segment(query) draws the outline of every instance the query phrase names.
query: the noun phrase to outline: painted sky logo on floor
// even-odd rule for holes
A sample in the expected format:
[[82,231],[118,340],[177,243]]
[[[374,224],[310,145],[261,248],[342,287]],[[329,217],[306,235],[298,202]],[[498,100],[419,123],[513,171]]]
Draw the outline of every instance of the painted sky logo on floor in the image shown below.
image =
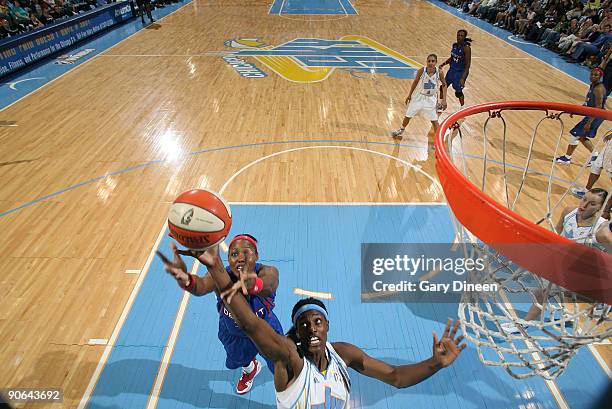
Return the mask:
[[[416,72],[423,65],[367,37],[355,35],[349,35],[337,40],[332,40],[313,38],[298,38],[277,46],[270,46],[256,38],[238,38],[226,41],[225,45],[239,51],[229,54],[223,58],[233,66],[239,74],[245,77],[263,77],[263,71],[243,58],[251,57],[287,80],[294,82],[305,83],[319,82],[328,78],[335,69],[341,69],[349,71],[359,71],[372,74],[381,74],[400,79],[413,79]],[[247,71],[236,69],[237,65],[248,67]]]

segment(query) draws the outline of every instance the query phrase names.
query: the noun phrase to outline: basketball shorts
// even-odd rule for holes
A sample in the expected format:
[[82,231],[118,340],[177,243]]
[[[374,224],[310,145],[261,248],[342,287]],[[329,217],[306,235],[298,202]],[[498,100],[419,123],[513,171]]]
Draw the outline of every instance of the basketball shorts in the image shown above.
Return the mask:
[[405,116],[409,118],[413,118],[415,116],[420,113],[429,121],[438,121],[437,102],[437,96],[435,95],[429,96],[418,93],[413,96],[408,106]]
[[[228,369],[235,369],[241,367],[248,366],[251,361],[255,358],[258,353],[258,349],[251,339],[245,335],[237,335],[229,333],[220,322],[218,337],[223,345],[226,352],[226,359],[225,364]],[[266,316],[266,320],[273,330],[284,337],[282,326],[275,314],[271,313]],[[265,357],[263,357],[270,371],[274,374],[274,363]]]
[[592,139],[596,136],[598,128],[603,122],[603,118],[594,118],[587,133],[585,135],[584,128],[585,124],[591,119],[588,117],[584,117],[575,127],[570,130],[570,144],[573,145],[577,144],[579,139],[584,137]]
[[461,87],[460,80],[462,76],[464,71],[463,70],[459,71],[459,70],[450,69],[447,73],[445,77],[445,81],[446,81],[448,87],[452,86],[455,91],[458,92],[462,91],[463,88]]
[[599,175],[601,174],[602,169],[606,171],[607,175],[612,179],[612,138],[606,144],[602,152],[598,156],[591,166],[591,173]]

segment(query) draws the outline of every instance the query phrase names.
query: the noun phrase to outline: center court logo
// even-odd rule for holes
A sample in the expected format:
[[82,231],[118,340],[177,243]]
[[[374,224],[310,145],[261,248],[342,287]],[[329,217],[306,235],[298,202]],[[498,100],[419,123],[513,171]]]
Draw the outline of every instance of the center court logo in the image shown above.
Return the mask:
[[227,63],[231,65],[242,77],[265,77],[265,73],[255,65],[245,60],[244,57],[251,57],[287,80],[294,82],[305,83],[319,82],[328,78],[335,69],[383,74],[391,77],[405,79],[413,79],[416,72],[423,65],[367,37],[355,35],[343,36],[340,40],[332,40],[313,38],[298,38],[277,46],[270,46],[256,38],[238,38],[226,41],[225,46],[238,50],[223,57]]

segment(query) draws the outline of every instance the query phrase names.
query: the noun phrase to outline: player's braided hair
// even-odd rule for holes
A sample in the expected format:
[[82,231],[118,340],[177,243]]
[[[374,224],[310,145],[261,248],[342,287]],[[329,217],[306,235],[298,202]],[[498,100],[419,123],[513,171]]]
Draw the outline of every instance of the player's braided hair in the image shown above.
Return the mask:
[[601,197],[602,199],[602,203],[606,204],[605,203],[606,199],[608,195],[608,191],[604,189],[600,188],[593,188],[588,191]]
[[[292,321],[294,315],[302,306],[310,304],[314,304],[319,306],[327,312],[327,309],[323,302],[313,297],[309,297],[304,299],[299,300],[294,306],[291,313]],[[293,325],[287,333],[286,336],[290,339],[296,344],[299,355],[303,358],[303,353],[300,347],[300,341],[297,335],[297,329]]]

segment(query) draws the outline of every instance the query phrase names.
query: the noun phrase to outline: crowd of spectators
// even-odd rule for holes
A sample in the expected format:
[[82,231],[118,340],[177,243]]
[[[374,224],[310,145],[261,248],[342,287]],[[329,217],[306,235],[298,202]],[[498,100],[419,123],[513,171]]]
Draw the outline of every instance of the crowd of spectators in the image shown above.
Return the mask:
[[472,15],[511,32],[516,36],[558,53],[567,61],[582,64],[592,69],[608,61],[612,47],[612,0],[447,0],[442,0],[457,8],[460,12]]
[[111,2],[111,0],[0,0],[0,40],[9,37],[28,31],[39,28],[46,24],[76,15]]

